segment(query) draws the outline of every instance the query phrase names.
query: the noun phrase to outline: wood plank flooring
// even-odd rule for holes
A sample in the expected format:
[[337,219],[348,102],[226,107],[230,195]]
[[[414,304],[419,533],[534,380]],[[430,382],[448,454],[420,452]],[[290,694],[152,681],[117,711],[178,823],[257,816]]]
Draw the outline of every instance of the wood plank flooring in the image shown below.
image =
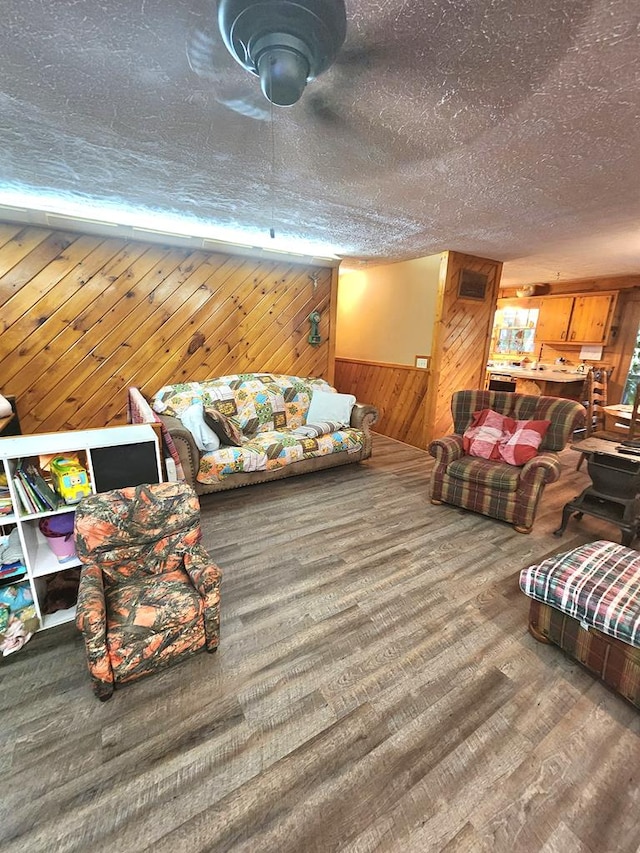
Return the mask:
[[591,518],[571,522],[562,540],[554,537],[562,505],[587,484],[587,473],[575,471],[576,452],[564,452],[562,480],[547,488],[533,533],[524,537],[503,523],[427,501],[432,459],[424,452],[376,435],[373,458],[365,463],[202,498],[204,542],[223,570],[222,641],[217,655],[200,654],[168,671],[117,691],[107,704],[92,697],[80,638],[71,624],[38,634],[22,651],[0,662],[2,724],[0,842],[1,851],[251,851],[287,853],[390,851],[597,853],[636,851],[640,844],[640,714],[553,647],[537,644],[526,631],[527,600],[517,589],[518,570],[548,555],[599,537],[619,540],[617,529]]

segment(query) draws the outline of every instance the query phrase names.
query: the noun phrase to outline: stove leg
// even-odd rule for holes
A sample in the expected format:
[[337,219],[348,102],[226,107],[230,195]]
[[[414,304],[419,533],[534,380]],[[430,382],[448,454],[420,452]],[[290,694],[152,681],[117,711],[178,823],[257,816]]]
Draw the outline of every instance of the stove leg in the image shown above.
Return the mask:
[[621,544],[629,548],[636,537],[637,531],[633,530],[625,529],[622,531],[622,535]]
[[553,531],[555,536],[559,536],[563,535],[566,529],[570,515],[572,511],[572,508],[570,504],[567,504],[563,509],[561,526],[557,530]]

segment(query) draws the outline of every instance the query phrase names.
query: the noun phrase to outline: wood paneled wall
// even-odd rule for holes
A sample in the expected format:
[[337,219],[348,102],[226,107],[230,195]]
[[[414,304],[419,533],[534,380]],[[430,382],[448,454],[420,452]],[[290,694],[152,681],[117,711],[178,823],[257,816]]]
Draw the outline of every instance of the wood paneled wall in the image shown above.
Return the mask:
[[[606,276],[596,278],[576,279],[551,282],[539,285],[539,295],[558,295],[580,293],[585,293],[627,289],[640,286],[640,274],[632,275]],[[517,298],[517,286],[510,287],[501,287],[499,291],[499,298]]]
[[640,328],[640,284],[634,288],[621,291],[619,297],[615,334],[610,345],[606,347],[603,360],[612,367],[612,371],[608,386],[608,402],[615,405],[621,401],[623,392]]
[[379,411],[379,418],[374,427],[374,431],[426,450],[425,410],[430,371],[409,366],[336,358],[335,367],[335,386],[341,392],[354,394],[359,402],[375,405]]
[[[431,380],[428,398],[427,421],[427,440],[451,433],[452,425],[450,403],[453,392],[462,389],[483,388],[489,351],[491,334],[502,267],[500,262],[450,251],[444,254],[441,265],[440,283],[431,357]],[[484,299],[479,300],[459,297],[458,290],[460,275],[464,268],[487,276],[487,285]]]
[[[24,433],[114,425],[126,422],[126,388],[136,384],[149,396],[165,384],[253,370],[320,376],[332,381],[337,272],[331,268],[260,259],[0,223],[0,393],[15,394]],[[312,347],[308,342],[310,312],[320,311],[322,344]]]

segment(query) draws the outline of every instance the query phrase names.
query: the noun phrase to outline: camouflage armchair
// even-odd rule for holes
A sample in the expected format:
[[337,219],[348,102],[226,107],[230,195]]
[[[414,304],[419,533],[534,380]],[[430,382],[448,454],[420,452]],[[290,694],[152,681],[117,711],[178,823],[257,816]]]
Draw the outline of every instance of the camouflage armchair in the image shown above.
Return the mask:
[[[575,430],[584,424],[586,410],[580,403],[563,398],[530,395],[498,391],[465,390],[453,393],[451,406],[455,433],[430,443],[429,452],[436,460],[431,483],[431,502],[435,504],[448,503],[511,523],[517,532],[527,533],[531,531],[539,502],[546,485],[559,479],[561,470],[557,453],[567,445]],[[536,455],[521,467],[466,455],[463,448],[463,434],[472,423],[473,413],[487,408],[517,420],[547,420],[551,422]]]
[[200,513],[198,497],[186,483],[171,482],[118,489],[85,498],[76,509],[75,536],[77,553],[83,564],[78,597],[76,624],[84,636],[88,665],[95,693],[103,701],[110,698],[117,683],[134,681],[203,648],[215,652],[219,639],[219,584],[221,574],[200,544]]

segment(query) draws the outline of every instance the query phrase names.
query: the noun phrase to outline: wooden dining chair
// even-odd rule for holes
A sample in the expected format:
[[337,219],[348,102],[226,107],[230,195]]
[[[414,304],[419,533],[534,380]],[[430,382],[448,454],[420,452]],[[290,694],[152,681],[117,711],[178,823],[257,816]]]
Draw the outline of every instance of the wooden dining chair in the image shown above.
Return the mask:
[[[615,423],[615,430],[609,430],[597,426],[589,431],[589,425],[593,416],[587,406],[587,429],[586,436],[619,443],[624,440],[631,440],[640,437],[640,381],[635,390],[632,407],[627,421],[626,413],[620,413],[620,421]],[[604,411],[605,402],[598,413],[599,423],[604,420]],[[582,453],[577,464],[577,470],[579,470],[587,454]]]
[[604,407],[608,405],[608,372],[605,368],[599,367],[592,367],[587,374],[585,402],[587,408],[586,437],[589,437],[596,431],[603,428],[604,420]]

